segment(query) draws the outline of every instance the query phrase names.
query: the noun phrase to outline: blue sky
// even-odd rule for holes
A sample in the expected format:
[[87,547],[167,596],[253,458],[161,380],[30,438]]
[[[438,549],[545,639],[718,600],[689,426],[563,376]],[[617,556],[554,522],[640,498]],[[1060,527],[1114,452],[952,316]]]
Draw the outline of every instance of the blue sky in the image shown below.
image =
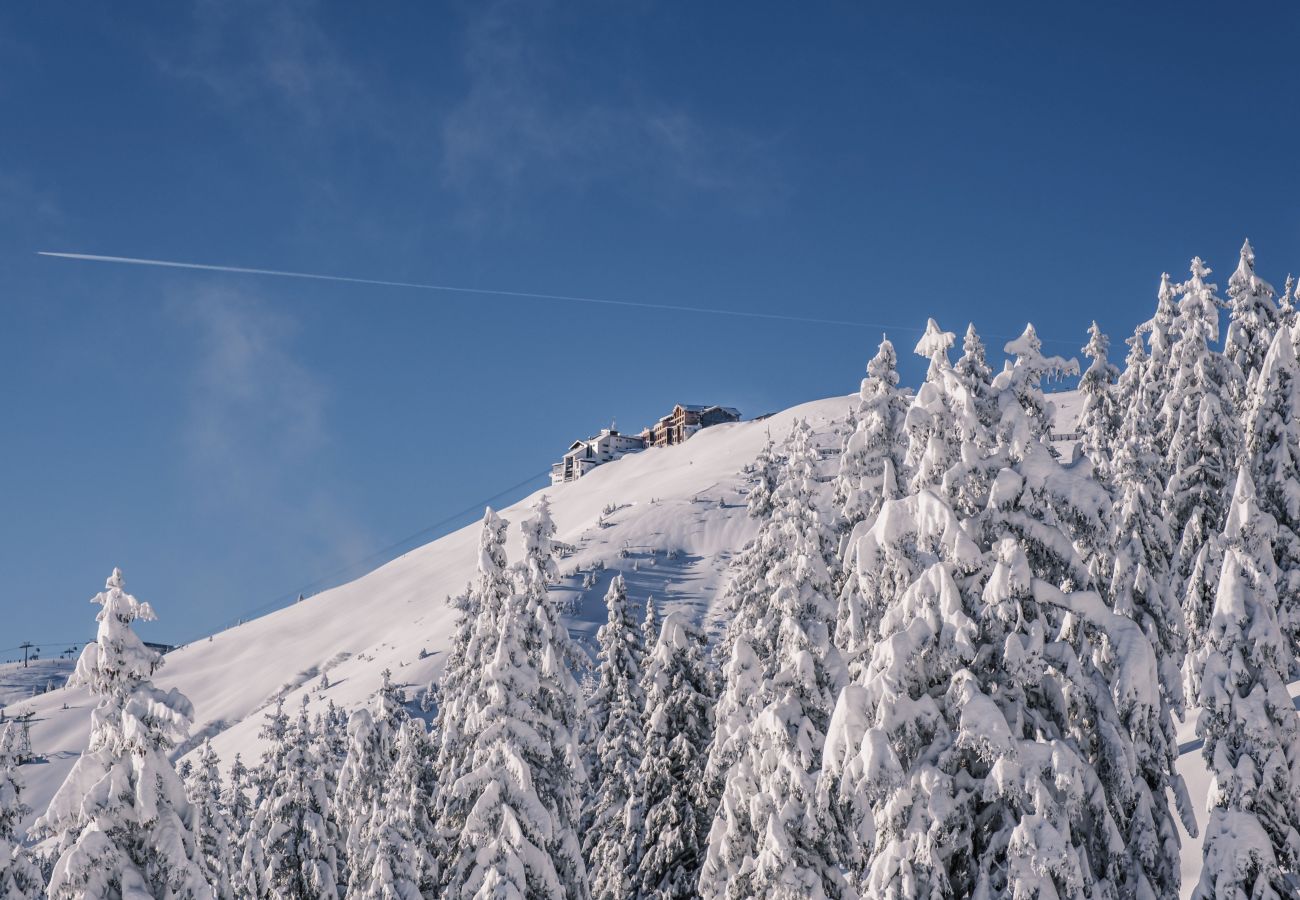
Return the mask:
[[[1255,243],[1261,273],[1277,283],[1300,264],[1300,9],[1293,4],[667,4],[639,3],[360,4],[298,3],[7,4],[0,11],[0,385],[4,422],[0,459],[0,561],[6,574],[0,647],[89,637],[94,610],[86,602],[116,564],[163,618],[146,633],[165,641],[196,637],[542,471],[572,439],[610,421],[637,428],[680,401],[728,403],[751,415],[854,389],[880,330],[49,260],[36,250],[69,250],[883,323],[918,329],[928,314],[956,332],[971,318],[987,334],[1015,334],[1031,319],[1058,352],[1074,353],[1094,316],[1119,344],[1150,310],[1161,270],[1182,275],[1192,254],[1205,256],[1225,284],[1244,235]],[[917,332],[892,329],[912,382],[922,371],[908,354]]]

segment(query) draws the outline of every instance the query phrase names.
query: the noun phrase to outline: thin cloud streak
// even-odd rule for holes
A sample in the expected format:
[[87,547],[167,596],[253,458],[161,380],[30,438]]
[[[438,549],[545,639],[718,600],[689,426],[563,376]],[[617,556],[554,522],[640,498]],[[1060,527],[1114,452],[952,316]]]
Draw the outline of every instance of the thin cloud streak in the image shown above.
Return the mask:
[[925,329],[918,327],[727,309],[531,292],[462,287],[259,268],[68,252],[38,251],[37,255],[61,259],[240,274],[304,279],[428,291],[602,305],[813,324],[881,329],[922,333]]

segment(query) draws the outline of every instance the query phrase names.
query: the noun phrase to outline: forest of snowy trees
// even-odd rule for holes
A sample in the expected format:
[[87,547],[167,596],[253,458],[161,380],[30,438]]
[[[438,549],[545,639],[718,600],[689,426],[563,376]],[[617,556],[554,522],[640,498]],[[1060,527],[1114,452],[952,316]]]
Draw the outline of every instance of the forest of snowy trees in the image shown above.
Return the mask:
[[[1184,282],[1161,278],[1153,314],[1128,340],[1123,367],[1111,363],[1108,338],[1093,324],[1082,349],[1087,365],[1045,353],[1032,325],[1004,347],[1008,362],[996,373],[973,325],[960,340],[931,321],[914,349],[929,365],[917,391],[900,387],[895,346],[882,340],[849,417],[835,471],[803,423],[746,468],[755,537],[736,556],[715,607],[727,627],[711,642],[697,622],[611,581],[596,661],[572,639],[548,590],[557,577],[553,521],[544,498],[522,524],[523,558],[506,559],[507,522],[488,509],[482,522],[476,577],[455,603],[461,616],[425,721],[388,677],[368,708],[310,713],[276,705],[265,715],[263,758],[219,760],[208,743],[179,770],[172,759],[194,716],[188,699],[151,683],[163,659],[139,641],[131,623],[154,617],[115,569],[99,596],[98,633],[73,675],[96,696],[87,749],[28,835],[22,835],[25,735],[17,722],[0,732],[0,897],[22,898],[374,898],[981,898],[1249,898],[1297,897],[1300,883],[1300,719],[1286,686],[1300,671],[1300,293],[1289,279],[1280,293],[1257,275],[1248,242],[1222,296],[1198,257]],[[1196,814],[1177,769],[1176,722],[1192,716],[1211,779],[1199,881],[1181,885],[1179,825],[1196,836]],[[1043,381],[1077,375],[1083,400],[1077,448],[1066,459],[1050,441],[1053,412]]]

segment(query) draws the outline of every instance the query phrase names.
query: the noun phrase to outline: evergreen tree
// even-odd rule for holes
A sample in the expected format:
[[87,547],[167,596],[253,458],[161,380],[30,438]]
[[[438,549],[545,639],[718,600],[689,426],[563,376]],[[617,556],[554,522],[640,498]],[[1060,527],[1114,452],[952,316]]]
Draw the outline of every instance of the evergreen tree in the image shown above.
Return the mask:
[[968,400],[959,416],[962,440],[985,448],[994,431],[999,417],[995,398],[991,388],[992,373],[987,361],[986,351],[973,323],[969,323],[963,341],[963,354],[954,365],[954,370]]
[[346,880],[349,896],[358,894],[373,875],[361,859],[380,839],[377,829],[382,825],[381,817],[386,803],[385,793],[398,757],[397,743],[398,735],[407,716],[398,691],[392,684],[390,671],[385,669],[381,688],[376,692],[373,711],[361,708],[350,716],[348,730],[348,750],[337,779],[337,786],[333,794],[336,816],[343,839],[343,857],[348,863]]
[[[1218,310],[1221,302],[1214,294],[1216,286],[1203,281],[1210,271],[1198,257],[1192,261],[1191,278],[1184,287],[1178,322],[1179,335],[1172,349],[1170,364],[1174,372],[1160,417],[1168,440],[1166,470],[1168,474],[1161,508],[1177,544],[1171,587],[1180,595],[1203,545],[1223,524],[1229,481],[1241,448],[1240,428],[1233,400],[1235,368],[1208,344],[1218,339]],[[1188,620],[1194,629],[1195,621],[1189,609]],[[1190,636],[1195,642],[1200,636],[1193,630]]]
[[1277,571],[1278,618],[1284,634],[1291,643],[1293,660],[1300,654],[1300,458],[1300,371],[1290,333],[1283,327],[1277,332],[1250,391],[1246,413],[1246,452],[1261,509],[1273,517],[1277,525],[1273,548]]
[[775,452],[770,432],[768,432],[766,442],[751,467],[753,484],[747,497],[747,511],[750,518],[765,518],[771,511],[772,496],[776,486],[777,473],[781,462]]
[[333,900],[340,895],[339,861],[337,857],[338,828],[327,783],[320,776],[321,764],[305,701],[299,714],[276,739],[271,755],[280,761],[254,817],[242,866],[245,883],[242,895],[259,900]]
[[[1040,377],[1069,363],[1043,358],[1031,332],[1007,347],[1017,362],[993,381],[999,400],[1001,445],[988,458],[1002,467],[990,481],[983,506],[964,524],[937,494],[925,493],[893,505],[877,519],[876,545],[897,550],[873,555],[894,571],[890,599],[862,681],[843,690],[824,753],[825,769],[850,840],[846,864],[859,885],[871,896],[1088,897],[1176,894],[1179,852],[1166,797],[1175,786],[1154,651],[1136,623],[1111,611],[1096,590],[1086,559],[1110,541],[1109,498],[1083,466],[1061,466],[1044,442],[1050,409],[1041,394]],[[858,551],[861,573],[874,556]]]
[[914,349],[915,354],[930,359],[925,380],[910,404],[905,417],[907,448],[905,459],[906,470],[911,474],[909,485],[911,491],[939,485],[948,469],[958,458],[960,435],[957,427],[951,396],[956,380],[948,355],[955,337],[954,333],[942,331],[933,319],[928,319],[926,330]]
[[[248,831],[248,825],[252,820],[253,808],[252,801],[248,797],[248,782],[250,775],[242,757],[235,753],[235,761],[230,763],[230,779],[221,795],[221,811],[225,816],[238,848],[239,842]],[[234,858],[243,858],[243,851],[240,847]]]
[[908,407],[908,394],[898,388],[897,358],[892,342],[883,338],[878,351],[868,364],[866,378],[862,381],[855,419],[856,427],[845,440],[841,455],[840,469],[834,485],[832,501],[839,511],[838,531],[848,534],[857,523],[873,516],[884,498],[892,496],[897,492],[896,475],[901,472],[906,451],[902,428]]
[[1212,616],[1203,644],[1190,656],[1188,667],[1188,692],[1201,708],[1196,731],[1203,740],[1202,754],[1213,777],[1209,800],[1210,818],[1203,847],[1203,868],[1193,897],[1202,900],[1224,897],[1293,897],[1300,858],[1300,782],[1296,774],[1300,758],[1300,723],[1285,684],[1291,661],[1291,649],[1279,626],[1271,546],[1274,522],[1257,504],[1248,470],[1241,468],[1223,535],[1224,553]]
[[194,832],[194,814],[168,754],[185,735],[194,715],[190,702],[175,689],[163,692],[149,680],[162,663],[161,655],[145,647],[131,627],[132,621],[154,619],[153,609],[125,592],[123,574],[115,568],[104,589],[91,600],[99,605],[97,640],[84,649],[69,684],[86,687],[99,698],[91,719],[90,742],[36,825],[37,831],[55,837],[59,855],[47,890],[51,900],[129,897],[208,898],[214,894],[206,882]]
[[1297,319],[1296,314],[1296,303],[1300,301],[1300,288],[1296,284],[1296,280],[1292,275],[1288,274],[1283,291],[1278,298],[1279,306],[1279,328],[1291,329],[1295,327]]
[[474,736],[466,772],[451,788],[454,802],[448,804],[439,830],[456,841],[449,851],[451,862],[442,873],[447,897],[504,896],[588,898],[590,892],[577,834],[578,794],[586,779],[575,738],[580,729],[580,692],[570,670],[581,662],[581,650],[573,643],[546,591],[556,572],[553,556],[554,525],[543,497],[532,518],[524,523],[525,558],[519,572],[519,590],[499,614],[496,654],[482,672],[474,703],[467,704],[466,733]]
[[447,848],[451,847],[469,809],[450,809],[460,802],[451,788],[469,770],[469,757],[474,735],[466,730],[466,724],[485,701],[480,680],[484,669],[495,655],[499,633],[499,620],[514,591],[504,545],[508,524],[489,507],[485,513],[480,533],[476,576],[464,594],[455,601],[459,614],[438,692],[438,704],[434,726],[438,788],[435,795],[435,824],[448,829],[441,836]]
[[36,900],[44,895],[45,881],[38,867],[23,846],[18,824],[32,811],[22,800],[24,782],[19,767],[19,760],[16,751],[18,727],[14,722],[7,722],[0,731],[0,896],[12,900]]
[[1138,327],[1139,332],[1146,333],[1150,352],[1136,401],[1125,408],[1126,428],[1133,430],[1133,420],[1139,416],[1155,421],[1151,430],[1154,451],[1161,460],[1167,459],[1170,439],[1170,423],[1164,420],[1163,411],[1171,390],[1174,346],[1179,334],[1180,320],[1177,299],[1186,286],[1173,284],[1168,273],[1162,273],[1157,295],[1157,308],[1152,318]]
[[433,767],[434,751],[423,722],[410,717],[402,722],[396,740],[396,758],[385,786],[382,803],[376,803],[371,814],[375,820],[368,830],[369,839],[351,861],[353,886],[347,895],[360,900],[415,900],[437,896],[438,878],[436,849],[439,843],[434,831],[431,818],[433,793],[436,788]]
[[1228,288],[1230,321],[1225,340],[1224,355],[1241,373],[1244,379],[1234,382],[1238,392],[1232,397],[1239,407],[1245,404],[1245,391],[1250,382],[1258,375],[1278,327],[1279,313],[1274,301],[1274,288],[1255,273],[1255,253],[1247,239],[1241,248],[1238,267],[1230,277]]
[[644,749],[643,719],[646,708],[641,682],[645,651],[638,623],[628,601],[623,576],[616,575],[607,593],[608,621],[599,631],[600,657],[599,683],[588,705],[593,739],[589,776],[591,788],[585,816],[583,848],[595,900],[614,900],[633,895],[632,879],[637,861],[634,852],[641,831],[634,804],[638,788],[637,775]]
[[205,868],[206,877],[218,900],[232,900],[236,896],[234,887],[238,864],[235,850],[237,841],[222,800],[223,788],[219,770],[219,759],[206,738],[186,786],[188,798],[195,812],[195,835]]
[[697,897],[697,883],[705,853],[709,823],[709,801],[704,792],[703,779],[707,748],[711,735],[713,694],[702,634],[679,612],[665,617],[657,640],[648,657],[643,683],[646,698],[645,753],[639,772],[639,817],[642,823],[642,839],[634,881],[638,897],[648,900],[671,900]]
[[706,897],[747,896],[841,896],[842,884],[836,867],[837,851],[833,826],[819,812],[815,788],[821,750],[835,697],[846,679],[843,662],[831,638],[837,617],[824,545],[825,528],[817,510],[815,487],[815,451],[806,428],[797,431],[777,495],[779,503],[773,514],[774,542],[786,551],[768,573],[764,631],[774,638],[759,661],[765,670],[755,692],[735,699],[751,709],[752,722],[735,736],[736,758],[727,771],[720,805],[714,819],[699,890]]
[[1089,330],[1089,339],[1082,351],[1091,363],[1080,378],[1079,390],[1083,397],[1083,405],[1077,430],[1081,433],[1081,445],[1103,482],[1111,483],[1111,460],[1122,424],[1122,415],[1116,403],[1115,383],[1119,375],[1119,370],[1108,362],[1109,340],[1094,321]]

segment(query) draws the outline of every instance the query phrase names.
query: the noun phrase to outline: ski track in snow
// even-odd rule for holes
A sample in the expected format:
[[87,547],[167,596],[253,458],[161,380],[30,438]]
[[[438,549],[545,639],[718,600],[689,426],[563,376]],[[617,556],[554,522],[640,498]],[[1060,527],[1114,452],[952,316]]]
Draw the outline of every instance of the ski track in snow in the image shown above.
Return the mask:
[[[238,751],[249,765],[261,758],[259,732],[265,711],[282,697],[287,709],[296,709],[306,695],[313,713],[331,701],[351,709],[370,701],[386,668],[414,699],[439,675],[456,616],[447,599],[461,592],[474,573],[479,527],[477,522],[407,553],[356,580],[169,653],[154,680],[162,688],[178,687],[193,702],[197,720],[181,753],[190,753],[208,736],[226,766]],[[663,614],[680,609],[716,632],[726,624],[710,610],[732,557],[757,530],[745,509],[746,480],[741,467],[754,460],[769,435],[779,444],[797,419],[807,419],[823,447],[839,447],[838,429],[855,395],[804,403],[764,420],[713,426],[675,447],[650,449],[601,466],[574,483],[548,487],[498,512],[511,523],[507,548],[513,563],[522,551],[518,526],[541,494],[550,496],[558,539],[574,551],[557,559],[562,578],[553,590],[574,636],[594,656],[596,631],[605,620],[604,595],[614,574],[622,573],[634,603],[653,595]],[[32,744],[40,758],[22,770],[27,782],[26,800],[37,810],[43,809],[87,743],[92,700],[82,688],[62,688],[33,697],[32,687],[66,679],[72,662],[42,659],[40,670],[0,665],[0,701],[7,714],[33,709]],[[1202,829],[1209,782],[1191,714],[1179,727],[1180,763]],[[1183,896],[1190,895],[1200,868],[1200,841],[1183,834]],[[1076,391],[1048,395],[1057,404],[1057,430],[1072,430],[1080,409]],[[163,618],[169,613],[166,597],[152,600]],[[835,474],[838,456],[826,461],[824,476]],[[329,688],[318,689],[321,672],[328,674]],[[594,585],[583,588],[584,578],[594,571]]]

